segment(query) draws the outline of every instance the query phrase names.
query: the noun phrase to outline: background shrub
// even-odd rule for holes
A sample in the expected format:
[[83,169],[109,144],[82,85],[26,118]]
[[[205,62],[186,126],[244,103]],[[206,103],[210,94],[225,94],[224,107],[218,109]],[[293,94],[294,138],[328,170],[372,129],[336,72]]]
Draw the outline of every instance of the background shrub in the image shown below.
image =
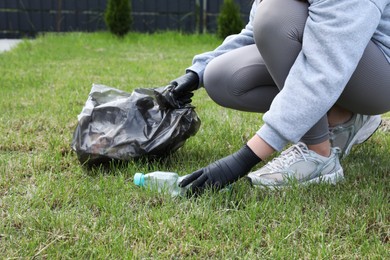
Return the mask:
[[120,37],[122,37],[130,31],[132,23],[131,8],[129,0],[109,0],[108,3],[105,14],[105,21],[108,28],[110,32]]
[[232,34],[236,34],[240,32],[242,29],[244,25],[243,21],[240,15],[240,7],[232,0],[224,0],[223,4],[222,4],[220,13],[218,17],[217,24],[217,36],[223,39]]

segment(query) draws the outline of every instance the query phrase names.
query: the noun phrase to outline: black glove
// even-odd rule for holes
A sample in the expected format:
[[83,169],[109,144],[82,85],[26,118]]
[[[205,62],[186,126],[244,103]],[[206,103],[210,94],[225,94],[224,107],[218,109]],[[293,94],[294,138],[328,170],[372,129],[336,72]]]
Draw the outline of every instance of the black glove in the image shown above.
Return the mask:
[[193,95],[193,91],[197,89],[198,89],[199,83],[199,78],[197,74],[191,71],[174,80],[169,83],[175,87],[172,90],[173,95],[179,100],[181,104],[186,104],[191,103],[191,98]]
[[179,183],[179,187],[184,187],[192,183],[188,191],[188,195],[199,195],[207,188],[211,188],[218,190],[236,181],[247,174],[253,166],[260,162],[261,160],[246,144],[238,151],[205,167],[194,172]]

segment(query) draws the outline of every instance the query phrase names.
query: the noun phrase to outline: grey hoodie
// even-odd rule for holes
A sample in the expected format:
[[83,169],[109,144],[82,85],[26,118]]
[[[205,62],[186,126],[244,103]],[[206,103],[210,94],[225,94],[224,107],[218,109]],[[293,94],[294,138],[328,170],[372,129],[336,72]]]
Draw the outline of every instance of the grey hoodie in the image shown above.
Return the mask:
[[[275,98],[272,103],[269,111],[264,114],[263,119],[265,123],[256,133],[276,150],[281,150],[289,142],[295,143],[335,104],[353,73],[368,43],[371,39],[380,47],[390,64],[390,0],[309,0],[309,15],[305,27],[302,49],[290,71],[283,88]],[[252,7],[248,24],[239,34],[227,37],[221,45],[213,51],[194,56],[192,66],[187,69],[198,73],[202,85],[204,69],[212,59],[231,50],[254,43],[252,22],[258,5],[260,1],[256,0]]]

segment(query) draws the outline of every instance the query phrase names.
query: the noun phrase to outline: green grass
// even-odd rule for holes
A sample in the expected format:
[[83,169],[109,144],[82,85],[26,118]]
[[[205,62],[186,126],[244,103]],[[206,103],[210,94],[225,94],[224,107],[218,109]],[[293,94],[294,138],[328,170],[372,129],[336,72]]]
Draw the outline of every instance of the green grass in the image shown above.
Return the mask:
[[105,33],[82,34],[74,33],[59,35],[48,34],[31,41],[27,40],[11,51],[0,55],[0,258],[102,258],[106,259],[125,258],[171,258],[318,259],[379,259],[390,258],[390,210],[389,206],[390,138],[387,128],[382,128],[368,142],[355,148],[350,156],[342,162],[347,180],[335,186],[323,185],[295,187],[280,191],[252,189],[245,181],[238,181],[229,192],[213,194],[208,193],[196,200],[178,199],[137,188],[131,183],[134,172],[147,172],[155,170],[175,171],[182,175],[189,173],[237,150],[262,124],[261,115],[224,109],[212,102],[203,89],[197,92],[193,102],[202,121],[201,130],[178,151],[160,162],[132,162],[103,169],[88,170],[81,167],[70,145],[77,118],[88,96],[92,83],[100,83],[130,92],[133,88],[162,86],[182,74],[194,55],[214,48],[220,43],[216,37],[208,35],[184,35],[176,33],[165,33],[150,35],[133,33],[120,40]]

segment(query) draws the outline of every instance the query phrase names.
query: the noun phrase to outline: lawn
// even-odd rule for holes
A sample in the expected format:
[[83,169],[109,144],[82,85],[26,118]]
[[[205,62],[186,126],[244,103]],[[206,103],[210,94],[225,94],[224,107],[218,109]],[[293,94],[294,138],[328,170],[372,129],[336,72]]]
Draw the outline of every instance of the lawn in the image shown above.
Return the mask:
[[203,89],[197,91],[193,103],[202,122],[200,131],[175,153],[160,161],[135,161],[106,168],[88,169],[81,166],[70,146],[78,115],[81,111],[93,83],[99,83],[130,92],[135,88],[163,86],[184,73],[184,69],[189,66],[194,55],[214,48],[221,42],[213,35],[185,35],[171,32],[151,35],[132,33],[121,40],[106,33],[92,33],[48,34],[31,41],[27,40],[11,51],[0,53],[0,258],[77,259],[86,258],[101,259],[164,258],[307,259],[390,259],[390,182],[390,138],[389,113],[384,115],[386,124],[365,144],[354,147],[352,154],[342,161],[346,180],[334,186],[324,184],[273,191],[253,188],[241,179],[229,191],[213,194],[209,192],[197,199],[174,198],[136,187],[132,182],[134,173],[158,170],[179,172],[180,176],[189,173],[237,150],[248,140],[262,124],[261,115],[224,109],[212,102]]

